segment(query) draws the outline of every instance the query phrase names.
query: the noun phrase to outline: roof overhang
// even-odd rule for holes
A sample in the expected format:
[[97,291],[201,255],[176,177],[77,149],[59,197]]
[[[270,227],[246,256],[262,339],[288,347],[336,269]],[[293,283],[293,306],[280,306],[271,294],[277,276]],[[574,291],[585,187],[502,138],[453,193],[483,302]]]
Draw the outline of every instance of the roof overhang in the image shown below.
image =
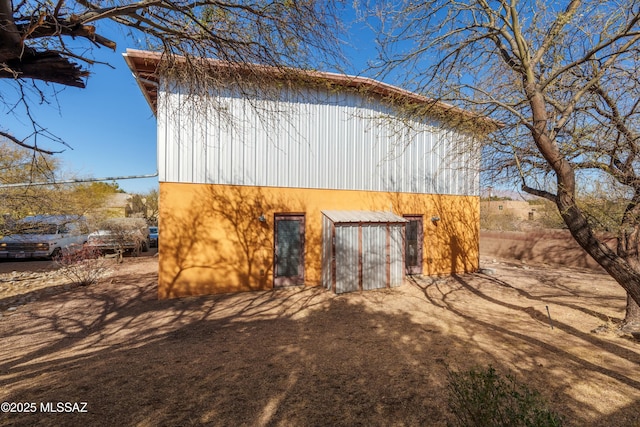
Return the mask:
[[[501,127],[501,123],[492,119],[484,117],[452,105],[385,83],[370,78],[329,72],[312,71],[252,64],[244,64],[212,59],[203,59],[212,71],[242,74],[261,75],[265,74],[276,80],[291,80],[295,79],[306,84],[320,84],[356,90],[363,93],[375,94],[392,103],[419,113],[424,110],[424,116],[435,115],[447,116],[452,123],[465,123],[467,127],[475,127],[483,129],[482,133],[488,133]],[[123,55],[154,114],[157,114],[157,101],[160,64],[166,58],[162,53],[132,49],[128,49]],[[185,58],[177,57],[178,62],[186,62]]]
[[159,79],[158,66],[161,60],[161,54],[145,51],[127,49],[127,52],[123,54],[124,58],[132,72],[141,90],[152,110],[155,115],[157,112],[157,100]]

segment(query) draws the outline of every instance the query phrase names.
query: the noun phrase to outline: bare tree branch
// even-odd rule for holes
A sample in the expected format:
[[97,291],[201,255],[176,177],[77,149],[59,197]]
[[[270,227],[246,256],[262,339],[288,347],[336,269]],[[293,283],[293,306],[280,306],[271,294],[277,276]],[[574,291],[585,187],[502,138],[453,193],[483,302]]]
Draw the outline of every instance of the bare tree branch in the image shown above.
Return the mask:
[[[89,74],[88,67],[99,63],[91,58],[91,49],[105,47],[116,50],[116,43],[98,31],[101,22],[113,22],[126,29],[148,49],[161,51],[167,58],[163,63],[166,68],[161,72],[172,73],[173,58],[184,57],[188,60],[180,66],[188,68],[182,75],[196,94],[208,90],[217,83],[197,58],[207,57],[242,63],[252,63],[280,67],[284,70],[294,68],[309,68],[327,63],[339,64],[340,46],[338,35],[342,30],[340,21],[335,11],[338,2],[313,0],[282,1],[278,0],[115,0],[108,2],[85,0],[54,1],[24,0],[13,5],[11,0],[0,0],[0,79],[12,83],[21,91],[26,87],[31,87],[34,93],[44,94],[38,82],[84,88]],[[33,123],[34,133],[25,138],[13,136],[11,141],[21,141],[24,146],[38,147],[33,141],[44,131],[27,110],[25,114]],[[11,108],[15,113],[26,108],[29,101],[23,94],[20,102]],[[46,102],[48,94],[37,100]],[[44,86],[53,90],[55,94],[55,86]]]
[[[395,3],[383,12],[378,5],[375,17],[381,20],[379,27],[370,19],[374,30],[380,30],[378,41],[382,55],[377,67],[383,75],[402,75],[407,85],[437,99],[442,99],[489,115],[505,125],[486,149],[486,169],[492,179],[504,179],[520,185],[524,191],[553,201],[576,241],[624,288],[635,303],[640,302],[640,251],[632,246],[640,243],[640,196],[628,199],[627,210],[619,225],[622,248],[618,253],[607,248],[594,233],[590,216],[578,203],[578,192],[599,179],[605,179],[629,197],[640,194],[640,147],[640,111],[640,4],[635,0],[604,2],[593,0],[567,0],[552,2],[533,0],[511,0],[464,2],[448,0],[428,0],[418,4],[407,0],[402,8]],[[430,13],[438,10],[437,19]]]
[[56,151],[46,150],[36,146],[27,144],[20,140],[19,140],[12,135],[6,132],[0,131],[0,136],[5,138],[22,147],[41,153],[51,155],[55,154],[61,151]]

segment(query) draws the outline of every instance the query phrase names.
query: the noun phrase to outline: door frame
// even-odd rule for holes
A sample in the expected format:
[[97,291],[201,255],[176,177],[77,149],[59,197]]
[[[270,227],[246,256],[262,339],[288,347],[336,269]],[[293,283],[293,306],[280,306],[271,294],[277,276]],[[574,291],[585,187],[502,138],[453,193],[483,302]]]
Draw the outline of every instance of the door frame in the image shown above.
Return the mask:
[[[273,287],[276,288],[290,286],[303,285],[305,276],[305,213],[274,213],[273,238]],[[300,262],[298,266],[298,276],[278,276],[277,253],[277,243],[278,221],[282,220],[300,220],[300,233],[301,253]]]
[[407,237],[406,226],[405,229],[405,240],[404,244],[405,258],[405,272],[407,275],[418,274],[423,274],[423,260],[424,232],[424,214],[407,214],[402,217],[410,221],[414,221],[418,223],[417,237],[418,247],[417,261],[418,261],[417,265],[411,266],[407,266],[407,262],[409,258],[406,252],[407,246]]

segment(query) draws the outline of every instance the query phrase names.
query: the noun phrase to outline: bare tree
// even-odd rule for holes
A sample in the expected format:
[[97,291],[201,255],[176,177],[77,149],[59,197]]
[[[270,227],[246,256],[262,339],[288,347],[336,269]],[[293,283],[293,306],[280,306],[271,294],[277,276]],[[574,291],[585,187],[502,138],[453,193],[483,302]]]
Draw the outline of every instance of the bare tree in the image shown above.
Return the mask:
[[[491,178],[518,181],[525,192],[546,198],[554,203],[574,238],[629,294],[626,325],[640,327],[640,260],[638,250],[640,239],[640,125],[639,121],[640,87],[640,2],[633,0],[602,2],[598,0],[534,1],[503,0],[458,2],[447,0],[431,0],[422,2],[378,2],[369,9],[367,18],[379,34],[380,60],[376,65],[384,76],[400,76],[406,86],[440,100],[445,100],[499,120],[505,126],[495,134],[484,153],[486,171]],[[597,237],[589,217],[577,202],[577,193],[595,181],[609,179],[626,195],[626,208],[619,227],[619,243],[617,251],[609,248]]]
[[157,189],[153,189],[144,195],[146,212],[147,214],[146,218],[149,225],[158,225],[159,209],[159,194]]
[[146,193],[134,194],[131,197],[126,208],[126,216],[143,218],[149,225],[157,225],[159,212],[159,195],[157,190],[153,189]]
[[89,75],[87,67],[95,63],[90,51],[94,47],[104,47],[115,50],[116,43],[101,33],[99,26],[111,22],[128,31],[133,40],[139,40],[147,48],[163,52],[166,58],[163,64],[170,70],[175,56],[187,58],[180,67],[193,83],[207,82],[201,62],[193,58],[206,57],[241,63],[253,63],[275,66],[292,66],[305,68],[322,65],[324,60],[335,62],[333,55],[338,51],[336,34],[339,29],[333,2],[312,0],[230,0],[226,1],[208,0],[152,0],[95,2],[84,0],[59,0],[55,1],[25,0],[20,1],[0,0],[0,77],[15,84],[19,101],[10,108],[29,118],[33,124],[33,133],[24,137],[16,137],[7,129],[0,129],[0,134],[18,144],[38,150],[51,153],[38,145],[38,135],[62,142],[37,125],[30,112],[30,104],[34,102],[47,102],[52,95],[49,87],[41,82],[83,88]]
[[16,220],[30,214],[59,213],[52,207],[51,189],[42,187],[26,186],[13,187],[12,185],[28,182],[51,180],[59,166],[57,162],[45,155],[13,144],[9,141],[0,138],[0,206],[2,218],[0,222],[0,235],[5,235],[12,231]]
[[[64,180],[57,159],[49,155],[22,147],[0,138],[0,216],[0,235],[18,232],[14,227],[16,221],[28,215],[86,215],[90,213],[94,213],[104,207],[108,197],[118,191],[117,185],[98,183],[56,184],[56,181]],[[51,182],[46,185],[37,185]]]

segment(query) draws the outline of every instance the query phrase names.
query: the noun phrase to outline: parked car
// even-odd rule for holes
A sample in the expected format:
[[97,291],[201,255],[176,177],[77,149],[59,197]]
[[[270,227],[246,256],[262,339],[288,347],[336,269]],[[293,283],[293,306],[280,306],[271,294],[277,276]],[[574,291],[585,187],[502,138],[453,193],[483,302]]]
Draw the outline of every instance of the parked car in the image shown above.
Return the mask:
[[81,216],[67,215],[38,215],[29,216],[15,222],[9,235],[0,238],[0,258],[53,258],[65,251],[74,252],[81,249],[88,239],[88,230],[85,218]]
[[150,247],[158,247],[159,241],[159,233],[158,235],[159,230],[157,226],[151,226],[153,227],[149,227],[150,241]]
[[88,235],[87,247],[102,253],[129,253],[138,254],[141,252],[147,252],[150,246],[149,230],[144,220],[140,218],[115,218],[104,221],[97,230]]

